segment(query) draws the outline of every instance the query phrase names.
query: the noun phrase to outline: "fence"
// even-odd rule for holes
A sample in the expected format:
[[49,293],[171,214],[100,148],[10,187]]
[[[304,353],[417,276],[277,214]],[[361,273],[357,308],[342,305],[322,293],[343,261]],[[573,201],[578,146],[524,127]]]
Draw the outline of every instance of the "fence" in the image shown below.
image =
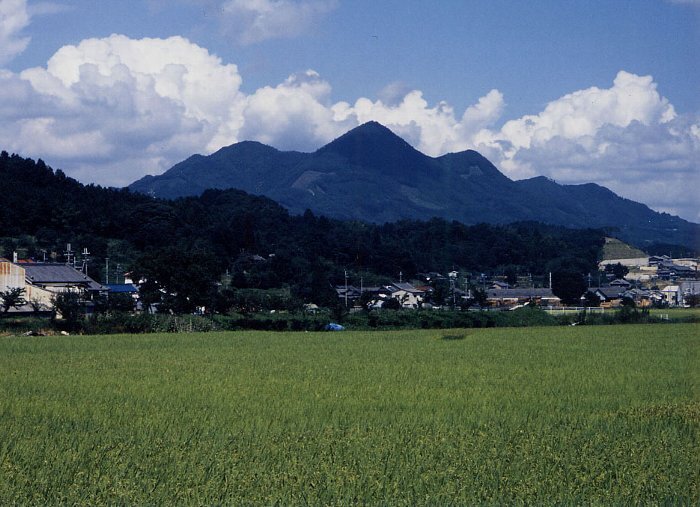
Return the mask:
[[[545,311],[553,315],[565,313],[579,313],[583,312],[590,313],[598,313],[602,314],[606,312],[606,308],[602,307],[559,307],[547,306],[549,307],[544,307]],[[617,310],[608,308],[607,312],[613,312]]]

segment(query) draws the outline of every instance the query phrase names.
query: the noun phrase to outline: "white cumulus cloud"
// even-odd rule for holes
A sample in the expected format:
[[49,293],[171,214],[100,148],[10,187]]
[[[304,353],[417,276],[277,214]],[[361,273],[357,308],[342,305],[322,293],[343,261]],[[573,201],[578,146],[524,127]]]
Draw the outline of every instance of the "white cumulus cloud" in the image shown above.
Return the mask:
[[17,55],[23,52],[29,44],[30,40],[29,36],[22,36],[21,32],[30,23],[30,16],[27,7],[27,0],[0,0],[0,65],[4,64],[10,61]]
[[568,94],[551,102],[539,113],[508,121],[498,130],[483,129],[474,139],[474,147],[486,155],[510,177],[519,178],[544,175],[566,184],[597,182],[626,197],[646,203],[656,209],[682,215],[694,221],[700,221],[700,215],[695,188],[699,187],[700,138],[694,134],[700,123],[691,115],[678,115],[668,100],[660,95],[651,76],[642,76],[620,71],[609,89],[593,87]]
[[394,105],[386,104],[380,100],[373,101],[366,98],[359,98],[354,105],[339,103],[334,106],[336,120],[350,120],[357,125],[371,120],[379,122],[389,127],[422,152],[433,156],[466,149],[471,146],[473,137],[483,128],[491,125],[499,118],[504,106],[503,95],[497,90],[492,90],[485,96],[479,99],[478,103],[467,108],[460,118],[456,116],[453,108],[444,101],[432,106],[424,99],[422,91],[414,90],[405,95],[401,101]]
[[[225,64],[205,50],[180,37],[134,40],[118,34],[104,39],[88,39],[75,46],[63,46],[49,61],[46,67],[27,69],[18,75],[5,71],[0,76],[0,106],[7,117],[16,117],[15,121],[0,125],[0,132],[7,148],[55,160],[69,162],[78,177],[102,183],[124,184],[148,171],[164,170],[176,160],[198,151],[207,150],[211,142],[218,148],[224,140],[234,139],[240,124],[244,98],[239,91],[241,78],[235,65]],[[115,165],[116,160],[130,161]],[[134,160],[148,160],[151,165]]]
[[244,139],[253,139],[276,147],[283,150],[294,150],[311,151],[355,126],[355,123],[337,121],[330,103],[331,86],[312,69],[303,73],[295,74],[276,87],[267,86],[259,89],[247,97],[243,125],[239,136]]

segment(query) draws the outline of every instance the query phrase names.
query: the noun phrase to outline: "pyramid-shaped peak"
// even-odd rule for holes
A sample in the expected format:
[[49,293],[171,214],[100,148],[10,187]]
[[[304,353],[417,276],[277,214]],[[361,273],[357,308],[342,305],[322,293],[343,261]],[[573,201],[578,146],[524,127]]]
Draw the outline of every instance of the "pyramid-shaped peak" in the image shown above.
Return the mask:
[[394,134],[392,130],[380,123],[376,121],[372,120],[373,121],[366,122],[351,130],[348,133],[354,132],[380,134],[398,137]]
[[352,129],[327,145],[321,149],[337,145],[343,145],[349,142],[355,142],[360,141],[364,143],[370,142],[375,143],[392,143],[399,146],[412,148],[409,144],[387,127],[375,121],[370,121]]
[[318,150],[317,154],[327,154],[331,153],[341,156],[354,164],[369,167],[374,167],[378,166],[385,167],[397,164],[405,164],[411,161],[416,162],[424,162],[428,157],[416,150],[408,143],[385,126],[375,121],[371,121],[363,124],[351,130]]

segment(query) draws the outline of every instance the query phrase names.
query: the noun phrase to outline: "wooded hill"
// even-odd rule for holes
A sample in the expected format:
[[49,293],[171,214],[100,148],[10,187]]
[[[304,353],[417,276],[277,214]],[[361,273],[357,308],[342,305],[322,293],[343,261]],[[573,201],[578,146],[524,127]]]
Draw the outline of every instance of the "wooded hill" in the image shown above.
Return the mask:
[[150,281],[144,292],[155,297],[163,291],[177,295],[168,305],[180,312],[214,301],[222,287],[267,289],[283,288],[294,301],[331,304],[338,299],[330,285],[343,283],[346,269],[352,283],[377,284],[397,279],[401,272],[406,280],[419,272],[460,270],[478,273],[542,274],[563,266],[585,273],[594,270],[604,242],[604,231],[589,229],[575,230],[529,222],[501,225],[468,225],[436,218],[428,221],[406,220],[381,225],[324,218],[308,211],[295,216],[269,198],[252,196],[240,190],[208,190],[199,196],[169,200],[157,199],[141,194],[80,183],[43,163],[2,152],[0,159],[3,203],[0,207],[0,254],[9,257],[16,250],[24,257],[61,259],[67,242],[77,249],[88,248],[90,255],[89,274],[103,283],[105,260],[109,256],[113,282],[116,265]]

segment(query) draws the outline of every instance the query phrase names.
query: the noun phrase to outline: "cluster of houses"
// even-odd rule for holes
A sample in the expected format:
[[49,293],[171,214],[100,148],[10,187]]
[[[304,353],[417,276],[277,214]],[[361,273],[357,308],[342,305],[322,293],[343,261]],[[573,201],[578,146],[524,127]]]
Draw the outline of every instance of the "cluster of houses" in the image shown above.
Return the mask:
[[[593,285],[589,276],[589,286],[581,296],[581,306],[599,306],[603,308],[613,308],[621,306],[625,301],[633,301],[637,307],[666,306],[673,307],[686,305],[690,296],[700,296],[700,278],[698,270],[699,259],[674,259],[664,256],[636,259],[617,259],[600,262],[599,268],[604,272],[607,265],[621,264],[630,270],[624,278],[599,280],[598,285]],[[350,308],[381,308],[391,299],[397,300],[401,309],[432,308],[433,281],[442,279],[450,281],[450,292],[446,305],[459,306],[462,301],[472,299],[472,293],[468,290],[460,290],[455,282],[457,272],[451,272],[446,276],[436,273],[419,274],[421,282],[415,284],[399,282],[377,287],[368,287],[349,285],[339,285],[334,288],[340,301]],[[485,303],[488,308],[510,309],[529,304],[553,308],[560,307],[563,302],[547,287],[534,287],[531,283],[513,287],[498,278],[488,280],[482,275],[478,283],[483,286],[486,295]]]
[[[690,296],[700,296],[700,277],[698,273],[698,259],[674,259],[663,256],[634,259],[614,259],[601,262],[599,266],[602,273],[608,265],[622,264],[630,271],[624,278],[606,280],[606,284],[590,285],[581,298],[581,306],[590,306],[592,300],[602,307],[612,308],[619,306],[626,300],[632,300],[638,307],[659,306],[685,306]],[[87,312],[97,297],[110,293],[128,293],[137,298],[138,287],[132,283],[117,285],[100,284],[88,276],[86,270],[67,263],[50,263],[18,260],[15,255],[12,261],[0,257],[0,292],[22,288],[25,304],[11,309],[15,312],[51,313],[56,295],[65,291],[81,293]],[[442,294],[442,304],[449,306],[462,306],[465,301],[473,301],[473,293],[467,288],[462,289],[457,281],[458,272],[451,272],[445,276],[438,273],[419,273],[420,282],[412,283],[401,281],[379,286],[338,285],[334,288],[340,301],[348,308],[379,309],[385,307],[412,309],[436,307],[434,294],[436,281],[449,282],[449,295]],[[562,306],[560,300],[548,287],[536,287],[526,283],[514,288],[499,278],[488,280],[482,275],[478,282],[486,294],[480,303],[488,307],[508,309],[530,304],[552,307]]]
[[674,259],[666,255],[637,258],[603,260],[599,265],[602,272],[607,266],[622,265],[629,271],[624,278],[612,281],[609,286],[596,288],[596,293],[604,303],[611,304],[628,297],[640,306],[648,306],[658,304],[670,306],[685,306],[690,296],[700,296],[700,261],[695,258],[682,258]]
[[104,285],[97,282],[80,269],[70,264],[62,263],[53,263],[18,260],[15,254],[12,261],[0,257],[0,292],[4,292],[14,289],[22,289],[23,304],[7,310],[14,313],[47,313],[52,311],[55,298],[59,293],[72,292],[80,294],[85,308],[88,312],[92,304],[98,297],[113,292],[128,292],[133,294],[137,292],[136,286],[132,284],[114,285]]
[[[389,284],[377,287],[358,287],[351,285],[343,285],[334,287],[341,302],[349,308],[362,309],[378,309],[391,306],[387,303],[392,299],[398,301],[398,307],[405,309],[438,309],[442,306],[435,305],[433,295],[435,288],[430,285],[418,284],[414,285],[406,282],[393,282]],[[561,299],[555,296],[550,288],[512,288],[506,283],[496,280],[487,285],[485,292],[487,307],[496,308],[513,308],[528,304],[532,304],[556,307],[561,305]],[[474,295],[470,289],[464,290],[451,285],[449,293],[445,299],[444,305],[448,307],[461,306],[465,301],[472,300]],[[396,303],[392,303],[391,307],[396,308]]]

